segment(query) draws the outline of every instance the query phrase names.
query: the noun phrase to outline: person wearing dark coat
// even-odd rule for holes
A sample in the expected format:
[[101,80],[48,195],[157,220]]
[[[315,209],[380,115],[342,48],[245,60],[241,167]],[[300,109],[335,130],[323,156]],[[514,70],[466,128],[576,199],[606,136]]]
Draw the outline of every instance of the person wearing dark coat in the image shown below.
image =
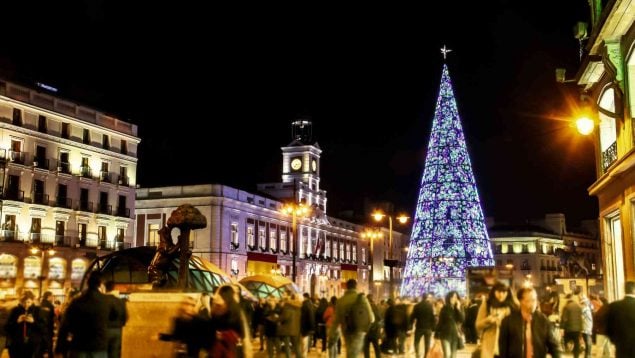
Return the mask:
[[635,357],[635,329],[632,328],[635,324],[635,281],[627,281],[625,288],[625,297],[621,300],[613,302],[609,305],[606,320],[606,334],[615,346],[616,358]]
[[435,319],[432,305],[427,299],[427,295],[422,295],[421,301],[415,305],[409,319],[410,325],[414,325],[414,344],[416,356],[418,358],[420,357],[420,351],[419,344],[422,337],[424,338],[424,352],[423,357],[426,357],[430,348],[431,344],[432,331],[435,326]]
[[107,349],[108,345],[107,332],[109,316],[114,309],[112,304],[103,293],[103,284],[101,274],[97,271],[92,271],[88,278],[88,288],[82,293],[71,301],[64,313],[58,334],[57,342],[55,350],[57,354],[68,352],[73,356],[102,357],[107,357]]
[[[551,323],[544,314],[536,310],[538,301],[536,291],[532,288],[522,288],[517,292],[517,297],[520,303],[520,310],[513,310],[511,314],[504,318],[500,326],[499,341],[499,358],[525,358],[529,356],[535,358],[545,358],[548,352],[552,358],[559,358],[561,355],[558,340],[555,335]],[[526,343],[531,341],[531,345]]]
[[308,293],[303,294],[304,299],[302,303],[301,310],[300,331],[302,338],[303,353],[307,354],[312,344],[311,340],[315,333],[316,327],[315,312],[315,308],[313,302],[312,302]]
[[464,315],[461,308],[459,296],[457,291],[451,291],[446,295],[445,304],[439,313],[439,317],[435,333],[435,337],[441,340],[444,356],[450,358],[454,358],[458,349],[459,341],[459,328],[464,320]]
[[375,319],[365,337],[363,349],[364,353],[364,358],[370,358],[370,347],[372,344],[375,354],[375,358],[380,358],[381,356],[380,346],[379,342],[383,320],[377,306],[373,301],[372,295],[368,293],[367,298],[373,312]]
[[465,336],[466,343],[475,344],[478,342],[479,337],[476,328],[476,321],[478,314],[482,301],[482,295],[479,291],[466,309],[465,316],[465,320],[463,325],[463,329]]
[[55,322],[55,308],[52,301],[53,301],[54,297],[51,291],[46,291],[42,297],[39,309],[40,314],[43,324],[42,344],[41,344],[39,356],[43,356],[46,352],[49,357],[53,357],[53,342]]
[[10,357],[16,357],[20,358],[27,357],[34,357],[39,351],[42,340],[42,335],[45,328],[37,306],[33,305],[34,296],[29,290],[21,296],[19,304],[10,311],[5,328],[7,335],[7,343]]
[[106,292],[105,298],[111,303],[113,309],[109,316],[107,333],[108,341],[108,358],[119,358],[121,354],[122,328],[127,323],[128,315],[125,301],[117,296],[117,293],[114,289],[115,285],[113,281],[108,281],[105,286]]

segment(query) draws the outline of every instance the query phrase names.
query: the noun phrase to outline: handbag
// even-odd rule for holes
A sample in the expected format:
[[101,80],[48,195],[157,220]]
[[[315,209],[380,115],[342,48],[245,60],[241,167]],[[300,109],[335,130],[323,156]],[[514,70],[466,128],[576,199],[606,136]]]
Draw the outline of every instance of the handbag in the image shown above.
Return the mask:
[[471,358],[481,358],[481,346],[480,343],[472,353]]
[[466,342],[464,333],[459,329],[457,333],[457,348],[458,350],[466,348],[465,347]]
[[435,339],[432,346],[431,347],[426,356],[426,358],[444,358],[443,350],[441,344],[440,340],[436,339]]

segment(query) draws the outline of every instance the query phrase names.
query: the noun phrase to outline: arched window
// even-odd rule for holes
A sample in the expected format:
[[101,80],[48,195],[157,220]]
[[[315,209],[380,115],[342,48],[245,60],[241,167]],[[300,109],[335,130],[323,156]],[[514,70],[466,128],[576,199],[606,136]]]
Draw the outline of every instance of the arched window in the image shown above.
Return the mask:
[[0,278],[15,278],[17,275],[17,257],[12,255],[6,254],[0,254]]

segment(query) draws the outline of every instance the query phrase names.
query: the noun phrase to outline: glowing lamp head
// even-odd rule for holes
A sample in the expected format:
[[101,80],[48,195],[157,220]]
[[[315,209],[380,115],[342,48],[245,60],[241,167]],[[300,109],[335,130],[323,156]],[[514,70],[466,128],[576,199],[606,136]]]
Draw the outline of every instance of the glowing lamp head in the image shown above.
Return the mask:
[[579,133],[583,135],[588,135],[592,133],[594,129],[595,124],[594,121],[587,117],[583,117],[576,120],[576,126]]

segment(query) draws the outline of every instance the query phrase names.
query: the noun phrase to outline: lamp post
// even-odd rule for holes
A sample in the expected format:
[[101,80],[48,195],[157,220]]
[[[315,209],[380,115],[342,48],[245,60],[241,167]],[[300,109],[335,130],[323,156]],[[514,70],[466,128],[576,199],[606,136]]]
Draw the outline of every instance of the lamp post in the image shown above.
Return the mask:
[[296,284],[297,271],[296,264],[296,260],[298,248],[297,220],[298,216],[302,217],[306,217],[309,212],[309,207],[302,203],[289,203],[284,206],[282,211],[288,215],[292,215],[292,226],[293,240],[292,263],[292,281]]
[[[393,269],[396,264],[398,260],[393,260],[393,233],[392,229],[393,223],[392,224],[393,217],[384,213],[380,211],[375,211],[372,215],[375,221],[381,221],[384,217],[388,217],[389,227],[389,259],[385,261],[385,265],[390,267],[389,286],[390,290],[389,297],[392,298],[394,297],[394,276]],[[400,215],[395,218],[400,224],[404,224],[409,220],[408,216]]]
[[369,288],[369,293],[371,293],[372,287],[374,280],[374,239],[379,238],[383,236],[381,232],[374,230],[366,229],[361,235],[362,239],[367,238],[369,239],[369,251],[370,263],[369,284],[368,282]]
[[505,268],[510,271],[511,279],[510,284],[511,289],[512,287],[512,291],[515,291],[515,287],[514,282],[515,282],[514,277],[514,265],[510,263],[509,263],[505,265]]
[[[30,250],[32,254],[36,255],[39,251],[41,254],[40,270],[40,274],[38,277],[39,285],[38,296],[38,300],[40,300],[42,296],[42,292],[43,280],[45,279],[44,270],[44,265],[47,253],[49,257],[55,255],[55,250],[51,248],[47,248],[47,246],[42,246],[41,244],[36,246],[32,246]],[[50,268],[50,264],[46,267]]]

